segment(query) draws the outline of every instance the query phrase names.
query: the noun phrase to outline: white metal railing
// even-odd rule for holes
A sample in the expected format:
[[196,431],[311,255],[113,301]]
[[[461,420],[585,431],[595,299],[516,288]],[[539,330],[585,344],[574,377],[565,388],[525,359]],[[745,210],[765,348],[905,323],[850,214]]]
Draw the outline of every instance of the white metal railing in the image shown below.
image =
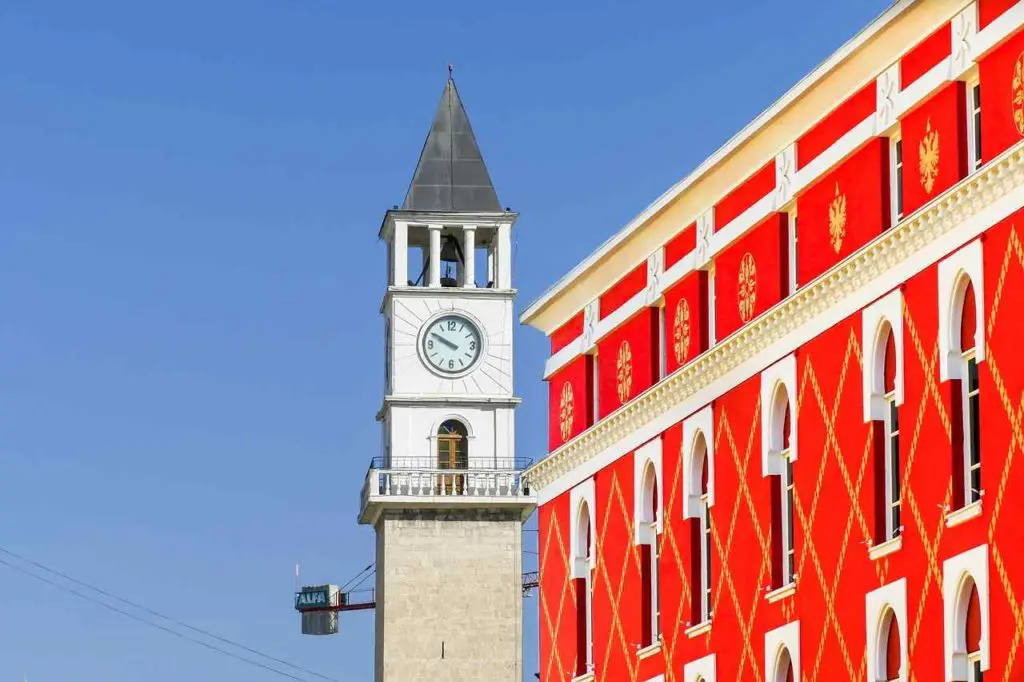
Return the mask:
[[473,467],[468,469],[391,467],[379,468],[371,466],[362,490],[362,504],[364,509],[371,498],[384,497],[418,497],[435,499],[454,498],[495,498],[526,497],[530,492],[523,487],[522,469]]

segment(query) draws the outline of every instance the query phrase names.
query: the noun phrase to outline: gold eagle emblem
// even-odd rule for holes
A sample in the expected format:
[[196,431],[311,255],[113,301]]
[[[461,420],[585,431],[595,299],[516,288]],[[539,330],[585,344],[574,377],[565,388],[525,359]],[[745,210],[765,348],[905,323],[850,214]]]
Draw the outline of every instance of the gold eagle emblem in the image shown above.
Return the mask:
[[1011,104],[1014,123],[1019,134],[1024,135],[1024,51],[1018,57],[1015,64],[1012,82]]
[[560,433],[563,441],[567,441],[572,433],[574,418],[574,395],[571,383],[567,381],[563,385],[561,392],[559,410],[560,424]]
[[617,358],[617,393],[620,403],[626,402],[630,396],[632,385],[632,355],[630,346],[628,342],[624,340],[620,346]]
[[675,311],[675,318],[673,324],[673,348],[675,360],[679,364],[685,362],[688,353],[690,342],[690,308],[687,300],[684,298],[677,303]]
[[752,318],[755,308],[757,293],[757,278],[756,265],[752,254],[747,251],[741,259],[738,276],[737,301],[740,317],[743,322],[747,322]]
[[919,145],[919,163],[920,181],[926,192],[930,194],[934,188],[939,171],[940,151],[939,144],[940,140],[938,131],[933,129],[929,118],[926,125],[926,132]]
[[845,194],[841,193],[840,188],[836,182],[835,195],[829,207],[829,228],[830,242],[835,252],[838,254],[842,246],[846,234],[847,214],[847,200]]

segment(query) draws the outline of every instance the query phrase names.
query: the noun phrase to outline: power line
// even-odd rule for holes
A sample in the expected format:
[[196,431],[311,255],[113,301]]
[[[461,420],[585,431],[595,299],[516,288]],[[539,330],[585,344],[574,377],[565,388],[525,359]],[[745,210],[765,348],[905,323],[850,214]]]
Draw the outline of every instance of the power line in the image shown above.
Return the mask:
[[[60,571],[1,547],[0,552],[51,574],[166,621],[295,670],[331,682],[341,682],[336,679],[276,657],[173,618],[80,580]],[[4,565],[32,578],[50,585],[139,622],[238,660],[301,682],[308,682],[306,679],[216,646],[144,618],[38,574],[1,558],[0,565]]]
[[[365,573],[369,572],[373,573],[374,563],[371,563],[358,573],[351,579],[346,583],[338,589],[343,592],[358,579]],[[366,577],[362,578],[357,585],[365,581]]]

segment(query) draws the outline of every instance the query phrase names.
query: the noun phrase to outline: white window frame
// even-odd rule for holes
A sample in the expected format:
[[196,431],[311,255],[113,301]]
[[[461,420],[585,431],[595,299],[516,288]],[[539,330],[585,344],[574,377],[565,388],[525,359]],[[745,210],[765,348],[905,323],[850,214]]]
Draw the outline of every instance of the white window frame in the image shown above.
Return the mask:
[[903,194],[903,174],[904,166],[902,138],[901,132],[897,132],[890,137],[890,195],[891,225],[896,226],[904,217],[904,208],[905,202]]
[[[661,632],[660,624],[659,561],[660,548],[658,536],[664,531],[664,521],[662,459],[662,439],[659,437],[641,446],[634,454],[634,545],[652,547],[651,568],[651,646],[659,645]],[[657,497],[654,501],[657,510],[655,519],[650,519],[648,512],[651,502],[651,491],[647,485],[649,472],[653,472],[655,490]]]
[[[634,545],[651,544],[654,534],[661,534],[664,528],[663,451],[662,439],[660,436],[636,449],[633,456],[634,466]],[[652,522],[647,513],[649,498],[645,477],[648,468],[653,468],[657,489],[657,518]]]
[[[968,156],[968,176],[980,168],[982,164],[982,156],[979,141],[984,132],[981,126],[980,82],[978,76],[974,76],[966,81],[967,130]],[[977,93],[977,100],[974,98]]]
[[[714,485],[715,477],[713,439],[713,407],[709,405],[683,421],[683,515],[685,519],[697,519],[701,536],[700,575],[695,577],[700,580],[700,619],[698,623],[691,624],[687,631],[692,632],[702,631],[710,622],[713,616],[711,597],[711,564],[712,557],[710,511],[714,504]],[[702,491],[702,468],[705,462],[708,470],[707,492]],[[703,443],[703,454],[697,445]]]
[[782,651],[788,651],[793,671],[793,679],[797,682],[801,681],[800,654],[800,621],[794,621],[765,633],[765,645],[764,668],[766,682],[785,682],[785,678],[780,679],[781,672],[778,667]]
[[[898,416],[894,417],[897,409],[894,391],[886,395],[886,400],[889,407],[889,413],[884,420],[885,436],[885,491],[886,513],[886,541],[895,540],[902,535],[903,527],[901,523],[901,517],[902,487],[900,479],[899,452],[898,447],[899,435]],[[898,448],[893,449],[894,439]]]
[[981,630],[979,662],[983,672],[990,669],[990,630],[988,545],[984,544],[945,560],[943,564],[943,578],[942,585],[944,609],[945,681],[969,680],[970,659],[959,638],[966,622],[966,601],[962,590],[968,577],[972,580],[978,592]]
[[700,484],[700,474],[696,469],[695,457],[698,438],[703,437],[708,467],[708,505],[715,506],[715,470],[713,418],[713,407],[709,405],[683,420],[683,482],[683,519],[698,518],[702,512],[702,494]]
[[707,313],[708,321],[708,342],[709,348],[714,347],[717,343],[716,318],[716,297],[715,286],[716,274],[713,262],[711,266],[707,271],[707,282],[708,290],[707,295],[708,309]]
[[782,549],[782,575],[783,579],[780,588],[784,588],[796,585],[795,544],[795,483],[793,477],[793,462],[790,449],[786,448],[782,451],[781,455],[784,462],[783,471],[779,476],[779,482],[781,495]]
[[712,603],[711,565],[712,557],[712,544],[710,511],[711,507],[708,501],[708,495],[704,494],[702,498],[702,513],[700,517],[701,547],[701,567],[700,571],[701,587],[701,597],[700,610],[702,623],[709,623],[713,617]]
[[862,332],[861,343],[866,355],[864,361],[862,377],[863,401],[863,414],[864,422],[883,420],[887,417],[884,384],[884,358],[885,348],[882,332],[887,324],[892,333],[896,356],[895,399],[898,407],[904,403],[904,379],[903,305],[902,290],[896,289],[864,309],[862,313]]
[[[900,513],[900,500],[894,499],[893,482],[901,483],[898,478],[898,462],[894,474],[892,445],[894,436],[898,437],[898,430],[894,433],[892,429],[892,408],[901,406],[904,402],[903,301],[901,289],[896,289],[865,308],[862,314],[862,346],[865,350],[862,378],[864,421],[882,422],[885,433],[885,463],[886,539],[872,548],[872,556],[883,548],[894,551],[900,547],[888,545],[902,535],[902,524],[896,524],[895,515]],[[894,391],[885,392],[885,354],[887,334],[892,334],[896,361]]]
[[[952,379],[961,380],[961,391],[963,427],[963,479],[959,484],[963,486],[964,504],[960,509],[951,510],[947,516],[947,525],[955,525],[981,514],[981,500],[984,495],[983,489],[974,493],[970,478],[973,447],[972,433],[976,426],[971,416],[968,383],[968,369],[972,361],[979,367],[985,360],[985,336],[983,243],[979,237],[938,264],[939,289],[938,294],[940,380],[944,382]],[[966,352],[962,351],[960,343],[963,304],[968,281],[973,288],[975,301],[975,329],[974,348]]]
[[794,295],[798,288],[797,260],[798,248],[798,213],[797,208],[795,204],[788,214],[788,295]]
[[761,372],[760,398],[761,402],[762,476],[777,475],[782,473],[783,465],[781,454],[782,435],[777,432],[781,424],[776,425],[772,407],[778,387],[784,387],[790,404],[790,427],[791,425],[789,457],[792,462],[798,461],[798,417],[795,400],[797,392],[796,354],[790,354]]
[[[585,583],[587,617],[586,628],[587,676],[594,671],[593,608],[593,570],[596,566],[596,495],[594,479],[589,478],[572,489],[570,493],[570,510],[571,514],[570,537],[572,579],[583,579]],[[584,556],[580,556],[582,543],[580,522],[579,522],[584,505],[590,527],[590,541]]]
[[980,408],[977,414],[971,409],[972,398],[980,395],[980,383],[971,388],[971,365],[977,382],[980,378],[976,358],[976,349],[971,349],[963,354],[963,378],[961,382],[962,412],[963,422],[963,435],[964,507],[980,502],[983,495],[983,488],[974,489],[972,477],[973,472],[977,469],[980,486],[981,466],[981,453],[976,451],[974,443],[974,435],[980,428],[978,421],[980,417]]
[[[596,565],[596,493],[594,479],[589,478],[573,488],[570,492],[570,508],[571,516],[569,552],[573,579],[589,577],[590,572]],[[589,547],[586,554],[582,556],[580,550],[583,540],[580,536],[579,515],[582,504],[586,505],[591,530]]]
[[662,299],[661,304],[657,306],[658,326],[658,350],[659,354],[658,363],[658,381],[667,377],[667,356],[669,344],[666,334],[666,308]]
[[716,667],[716,655],[713,653],[685,664],[683,668],[683,682],[717,682]]
[[888,632],[883,632],[884,619],[889,609],[893,612],[900,638],[900,653],[901,657],[900,682],[907,682],[909,675],[908,653],[907,604],[907,583],[905,577],[869,592],[865,596],[867,657],[866,682],[878,682],[886,680],[885,671]]
[[962,353],[960,349],[960,313],[964,291],[964,276],[969,278],[974,289],[976,329],[975,340],[975,358],[979,365],[985,361],[984,312],[985,290],[982,241],[978,238],[938,263],[939,292],[938,298],[940,382],[963,378]]

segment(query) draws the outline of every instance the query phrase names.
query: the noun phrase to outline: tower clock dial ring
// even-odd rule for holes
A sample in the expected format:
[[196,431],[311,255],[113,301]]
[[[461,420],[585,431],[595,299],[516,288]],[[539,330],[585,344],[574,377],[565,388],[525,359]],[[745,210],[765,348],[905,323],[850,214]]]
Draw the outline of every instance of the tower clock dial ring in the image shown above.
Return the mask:
[[421,331],[420,350],[424,361],[431,370],[444,376],[455,376],[465,374],[474,368],[482,354],[482,337],[479,326],[465,316],[457,313],[447,313],[436,317],[426,323]]

